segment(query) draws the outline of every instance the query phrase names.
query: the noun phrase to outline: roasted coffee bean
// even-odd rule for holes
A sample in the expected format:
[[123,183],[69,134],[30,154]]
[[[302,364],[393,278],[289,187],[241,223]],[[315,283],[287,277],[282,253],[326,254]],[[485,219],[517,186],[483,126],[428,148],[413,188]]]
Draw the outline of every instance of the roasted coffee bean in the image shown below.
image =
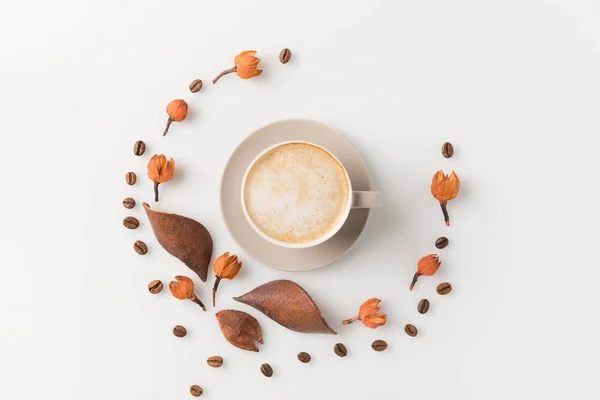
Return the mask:
[[282,49],[279,56],[280,61],[282,64],[286,64],[290,61],[291,57],[291,51],[287,48]]
[[345,357],[347,354],[347,350],[345,346],[341,343],[337,343],[334,347],[334,353],[340,357]]
[[297,356],[298,360],[303,363],[307,363],[311,361],[311,355],[305,352],[299,352]]
[[135,217],[129,216],[123,220],[123,224],[126,228],[131,229],[135,229],[139,227],[139,222]]
[[418,332],[417,328],[413,325],[412,324],[408,324],[406,325],[405,326],[405,330],[406,334],[412,337],[413,337],[417,336]]
[[195,93],[201,90],[203,84],[201,80],[200,79],[196,79],[190,83],[189,88],[192,93]]
[[447,142],[443,144],[442,149],[442,153],[445,158],[450,158],[453,156],[454,152],[453,146],[451,143]]
[[186,328],[180,325],[176,325],[173,329],[173,333],[176,337],[181,338],[185,337],[187,335],[187,331]]
[[148,284],[148,289],[151,294],[157,294],[161,292],[163,288],[163,283],[159,280],[154,280]]
[[136,174],[132,172],[128,172],[126,175],[126,181],[128,185],[133,185],[135,184],[137,179]]
[[129,197],[123,200],[123,206],[128,209],[131,209],[135,207],[136,203],[134,199]]
[[373,350],[380,352],[380,351],[384,351],[387,347],[388,346],[386,342],[382,340],[377,340],[373,342],[371,346]]
[[450,283],[446,282],[439,284],[436,289],[438,294],[442,295],[446,295],[450,293],[452,291],[452,287]]
[[133,151],[136,156],[140,156],[143,155],[146,149],[146,146],[144,142],[140,140],[140,141],[135,142]]
[[137,253],[141,255],[145,255],[148,251],[146,244],[142,241],[139,240],[134,243],[134,249]]
[[430,307],[430,303],[428,299],[422,299],[418,304],[417,309],[420,314],[424,314],[427,313]]
[[200,397],[203,393],[203,388],[197,385],[192,385],[190,388],[190,392],[192,396],[196,397]]
[[448,246],[449,242],[449,240],[445,237],[439,237],[435,242],[435,247],[439,249],[442,249]]
[[207,364],[212,367],[214,368],[218,368],[222,366],[223,362],[223,358],[219,356],[212,356],[207,359]]
[[273,370],[271,366],[267,363],[263,363],[265,364],[262,364],[260,369],[264,376],[269,377],[271,377],[273,374]]

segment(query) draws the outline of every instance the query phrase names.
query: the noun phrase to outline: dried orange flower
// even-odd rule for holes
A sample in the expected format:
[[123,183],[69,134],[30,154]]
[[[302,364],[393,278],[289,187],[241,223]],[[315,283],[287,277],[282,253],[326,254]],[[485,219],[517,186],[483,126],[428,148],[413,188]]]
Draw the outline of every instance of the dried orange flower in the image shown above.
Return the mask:
[[438,255],[431,254],[424,257],[418,262],[418,266],[417,271],[414,276],[411,284],[408,290],[412,290],[418,279],[422,275],[430,276],[435,274],[438,270],[441,264]]
[[169,284],[169,288],[171,292],[174,297],[180,300],[184,300],[188,299],[192,301],[201,306],[204,311],[206,311],[204,304],[197,298],[194,292],[194,285],[193,281],[189,278],[185,276],[175,276],[176,281],[171,281]]
[[188,112],[188,104],[184,100],[178,99],[172,101],[167,105],[166,110],[169,116],[163,135],[164,136],[166,135],[173,121],[181,122],[187,118]]
[[363,319],[367,316],[371,314],[377,313],[380,309],[379,304],[382,301],[376,298],[372,298],[363,303],[360,307],[359,312],[358,318],[362,320]]
[[447,210],[447,202],[455,198],[458,194],[460,186],[460,181],[454,170],[449,176],[444,174],[442,170],[439,170],[434,176],[432,180],[431,189],[432,194],[440,203],[446,224],[447,227],[451,224]]
[[175,161],[171,158],[168,162],[166,157],[162,154],[158,155],[155,154],[150,160],[148,164],[147,171],[148,177],[154,182],[155,202],[158,202],[159,198],[158,189],[159,184],[166,182],[172,179],[174,173],[175,167]]
[[231,255],[228,251],[215,260],[213,267],[216,275],[216,279],[213,288],[212,294],[213,306],[215,306],[215,300],[216,292],[218,288],[219,284],[222,279],[226,279],[230,280],[235,278],[239,272],[242,266],[242,262],[238,261],[238,257],[235,255]]
[[369,314],[363,319],[362,320],[363,324],[368,327],[374,329],[385,324],[386,322],[386,318],[387,318],[386,314]]
[[378,314],[380,308],[378,305],[382,301],[376,298],[373,298],[368,300],[361,305],[359,310],[359,314],[353,318],[342,321],[345,326],[356,321],[361,320],[365,326],[373,329],[383,325],[386,323],[387,315],[385,314]]
[[256,51],[252,50],[248,50],[242,52],[234,58],[234,67],[223,71],[212,81],[214,85],[221,77],[231,73],[236,72],[239,77],[243,79],[249,79],[261,75],[262,70],[258,69],[257,68],[261,58],[255,57]]

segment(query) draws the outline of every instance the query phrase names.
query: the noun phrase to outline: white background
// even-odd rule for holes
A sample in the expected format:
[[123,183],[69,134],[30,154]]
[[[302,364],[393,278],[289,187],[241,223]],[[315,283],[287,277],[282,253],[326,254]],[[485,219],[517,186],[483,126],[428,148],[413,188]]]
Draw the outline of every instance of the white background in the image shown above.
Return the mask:
[[[149,0],[139,1],[23,0],[3,3],[0,12],[1,207],[0,228],[0,399],[188,399],[191,383],[205,387],[204,399],[392,399],[517,399],[600,398],[597,381],[598,339],[598,188],[597,157],[600,129],[600,6],[597,1],[557,0],[451,1],[359,0]],[[335,265],[309,273],[279,273],[247,259],[227,233],[219,209],[219,179],[229,154],[244,137],[262,125],[287,117],[319,120],[343,132],[360,150],[370,166],[374,187],[385,193],[386,207],[374,212],[356,249]],[[257,354],[230,347],[221,335],[212,310],[203,314],[194,303],[176,301],[167,291],[152,297],[145,287],[151,279],[166,281],[189,270],[159,247],[139,206],[129,212],[120,203],[128,195],[140,202],[152,199],[152,184],[144,175],[149,156],[161,152],[177,160],[176,179],[161,186],[162,198],[158,208],[187,215],[204,223],[213,234],[216,255],[229,251],[239,254],[245,265],[238,279],[221,283],[218,306],[248,310],[262,323],[266,343]],[[285,329],[231,298],[275,278],[291,278],[305,287],[320,305],[339,336],[302,335]],[[463,183],[459,197],[449,205],[453,226],[445,228],[438,205],[429,192],[430,178],[439,169],[456,170]],[[248,82],[229,75],[214,86],[209,81],[243,49],[258,49],[265,74]],[[340,325],[369,297],[379,297],[390,322],[380,329]],[[422,277],[413,293],[407,289],[419,257],[435,251],[433,241],[444,233],[452,244],[440,253],[443,265],[436,277]],[[191,115],[162,138],[166,103],[175,98],[187,99]],[[130,213],[142,221],[139,230],[127,231],[120,222]],[[226,359],[223,369],[210,369],[204,359],[217,353]],[[455,288],[450,296],[437,296],[434,286],[447,279]],[[142,258],[131,249],[136,238],[148,242],[150,253]],[[455,144],[455,158],[443,159],[439,147],[447,139]],[[331,349],[338,340],[348,345],[349,357],[340,360]],[[420,298],[431,298],[431,311],[422,317],[415,310]],[[391,345],[384,354],[371,351],[370,342],[382,338]],[[292,62],[281,66],[277,57],[283,46],[293,50]],[[192,96],[187,86],[195,77],[205,81],[205,89]],[[190,335],[179,340],[170,333],[175,323],[187,326]],[[131,153],[137,139],[147,142],[147,153],[139,159]],[[419,327],[420,335],[412,340],[402,330],[408,321]],[[268,361],[276,371],[272,379],[263,378],[258,367]],[[140,177],[135,187],[126,186],[123,175],[131,169]],[[305,366],[295,359],[298,351],[311,352],[314,361]],[[207,303],[212,279],[197,289]]]

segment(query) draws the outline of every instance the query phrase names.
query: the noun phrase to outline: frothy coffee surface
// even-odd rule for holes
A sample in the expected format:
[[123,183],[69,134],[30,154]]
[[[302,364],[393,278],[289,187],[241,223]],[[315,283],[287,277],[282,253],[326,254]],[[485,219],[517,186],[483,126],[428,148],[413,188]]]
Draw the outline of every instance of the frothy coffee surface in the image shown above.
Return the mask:
[[301,143],[291,143],[276,148],[261,157],[249,171],[244,189],[244,201],[250,217],[256,226],[269,236],[283,242],[297,244],[311,242],[324,236],[336,226],[346,211],[349,197],[349,185],[343,167],[325,151],[309,144]]

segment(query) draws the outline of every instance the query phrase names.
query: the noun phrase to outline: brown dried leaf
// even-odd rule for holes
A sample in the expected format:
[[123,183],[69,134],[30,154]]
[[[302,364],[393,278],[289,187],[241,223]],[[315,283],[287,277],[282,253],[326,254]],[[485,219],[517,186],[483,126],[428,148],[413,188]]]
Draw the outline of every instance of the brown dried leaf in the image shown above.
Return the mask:
[[235,297],[234,300],[250,305],[263,313],[281,325],[294,331],[305,333],[322,333],[337,334],[327,323],[317,305],[303,288],[294,282],[287,280],[275,280],[260,286],[248,293],[240,297]]
[[238,348],[250,351],[258,352],[259,350],[254,341],[255,340],[263,345],[262,331],[258,321],[253,317],[245,312],[234,310],[222,310],[215,315],[220,325],[221,330],[226,339],[233,345]]
[[207,278],[207,271],[212,256],[213,244],[211,236],[207,229],[200,223],[184,216],[152,210],[147,203],[142,203],[157,240],[166,251],[183,262],[189,268],[199,276],[201,280],[205,282]]

